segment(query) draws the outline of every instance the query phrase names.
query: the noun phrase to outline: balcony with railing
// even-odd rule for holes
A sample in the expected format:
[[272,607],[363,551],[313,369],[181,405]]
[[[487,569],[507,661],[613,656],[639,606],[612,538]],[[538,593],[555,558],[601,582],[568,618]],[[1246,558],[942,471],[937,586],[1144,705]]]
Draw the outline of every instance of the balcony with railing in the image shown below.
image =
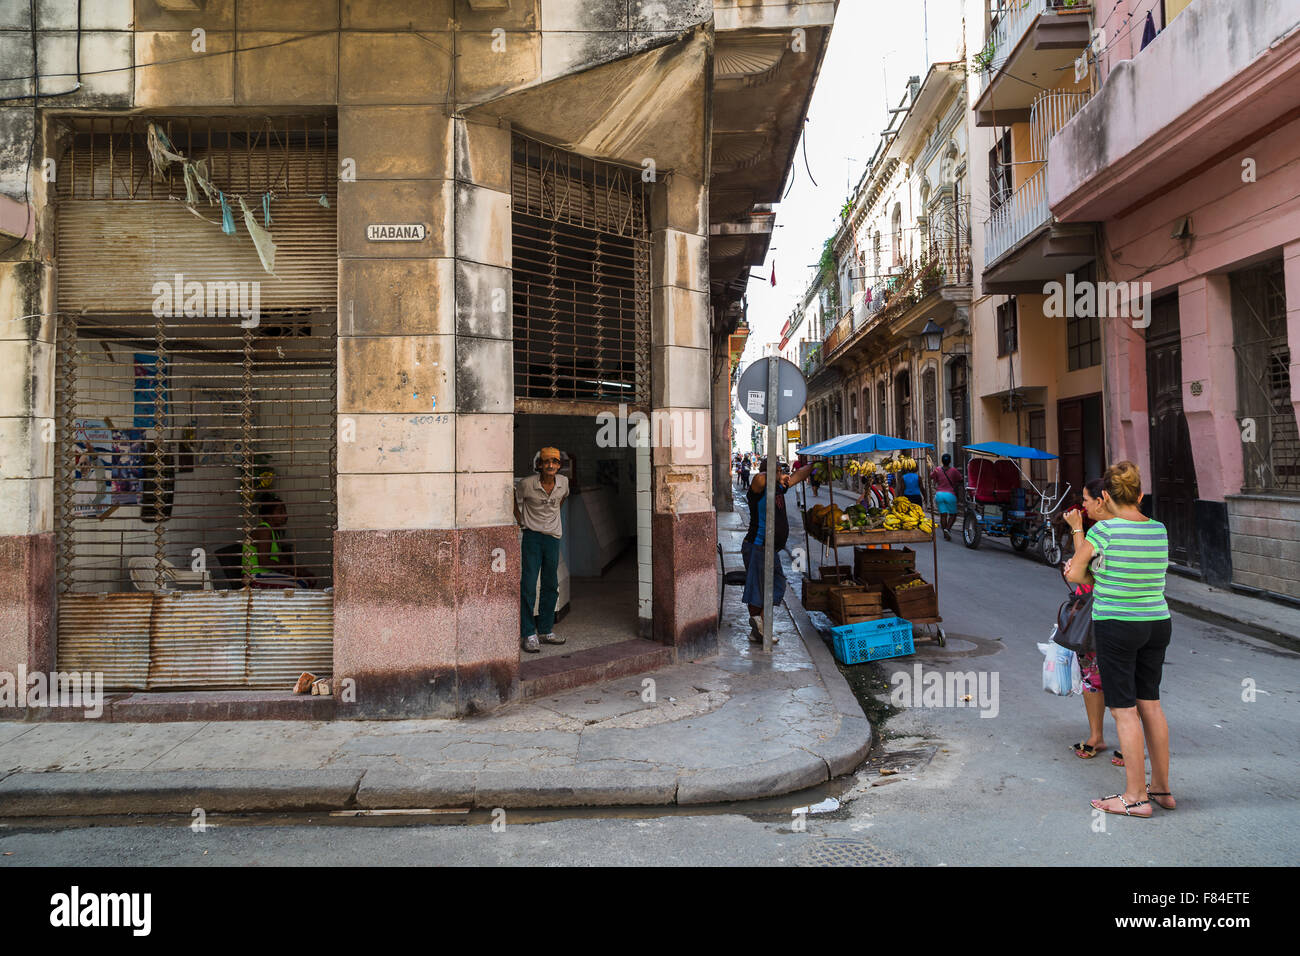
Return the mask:
[[1087,102],[1088,93],[1044,91],[1036,98],[1031,109],[1030,150],[1029,162],[1040,164],[1035,172],[1006,198],[990,197],[991,214],[985,224],[985,241],[984,258],[988,269],[1007,253],[1040,229],[1052,223],[1052,215],[1048,205],[1047,186],[1048,167],[1046,161],[1050,141]]
[[823,364],[831,363],[881,327],[889,326],[896,331],[895,320],[906,317],[915,310],[917,314],[930,312],[920,306],[927,303],[936,307],[938,316],[941,320],[948,303],[968,296],[973,277],[964,202],[959,209],[950,209],[949,219],[950,227],[942,234],[933,234],[927,239],[921,256],[905,263],[892,274],[882,278],[868,289],[854,293],[854,306],[844,314],[823,340],[818,359]]
[[1035,95],[1042,89],[1041,78],[1061,75],[1090,42],[1092,5],[1085,0],[1000,0],[992,12],[993,23],[987,35],[984,49],[974,57],[980,76],[980,94],[976,102],[977,126],[1005,125],[1025,121]]

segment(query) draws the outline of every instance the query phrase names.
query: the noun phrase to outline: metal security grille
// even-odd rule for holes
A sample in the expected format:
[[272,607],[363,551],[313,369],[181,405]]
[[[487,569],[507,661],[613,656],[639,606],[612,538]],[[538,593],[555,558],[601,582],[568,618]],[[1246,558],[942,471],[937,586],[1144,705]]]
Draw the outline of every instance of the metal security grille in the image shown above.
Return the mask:
[[516,399],[649,404],[650,235],[648,225],[648,184],[642,183],[641,170],[601,163],[516,135],[513,148],[512,195],[514,370]]
[[1245,492],[1300,492],[1300,442],[1289,374],[1290,356],[1287,334],[1285,284],[1281,259],[1232,274],[1231,279],[1234,344],[1237,360],[1238,420],[1243,423],[1243,436],[1248,435],[1246,419],[1254,420],[1254,441],[1243,441]]
[[[234,237],[221,232],[220,213],[199,202],[197,219],[185,205],[184,177],[174,166],[167,178],[152,182],[140,119],[77,129],[63,158],[58,215],[59,301],[55,491],[59,601],[59,667],[103,671],[108,688],[284,688],[304,670],[327,676],[332,662],[332,540],[336,525],[336,200],[334,136],[322,119],[292,121],[280,138],[244,121],[159,121],[182,156],[209,159],[208,173],[223,192],[257,201],[257,223],[264,222],[260,196],[270,192],[276,275],[264,271],[241,215]],[[274,569],[259,554],[257,539],[269,535],[280,560]]]

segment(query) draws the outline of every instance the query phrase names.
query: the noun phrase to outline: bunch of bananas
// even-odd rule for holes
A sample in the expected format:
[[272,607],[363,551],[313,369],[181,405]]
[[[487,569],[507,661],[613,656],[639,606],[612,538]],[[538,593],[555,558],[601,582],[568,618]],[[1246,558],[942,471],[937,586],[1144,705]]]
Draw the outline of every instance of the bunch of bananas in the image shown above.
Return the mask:
[[848,473],[852,476],[870,476],[874,474],[876,470],[875,464],[869,460],[865,460],[860,462],[854,461],[850,461],[847,466]]
[[882,463],[882,468],[886,471],[892,473],[898,473],[916,471],[918,466],[916,460],[906,455],[901,455],[891,458]]
[[884,522],[884,527],[888,530],[919,530],[927,534],[931,534],[934,526],[920,506],[912,503],[906,496],[900,495],[895,500],[894,504]]

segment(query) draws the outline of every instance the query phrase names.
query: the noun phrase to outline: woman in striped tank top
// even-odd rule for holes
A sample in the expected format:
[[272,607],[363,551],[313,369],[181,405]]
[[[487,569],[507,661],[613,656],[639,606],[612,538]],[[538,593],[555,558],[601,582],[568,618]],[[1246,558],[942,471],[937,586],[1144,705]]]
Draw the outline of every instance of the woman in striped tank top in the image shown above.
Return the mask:
[[[1141,475],[1134,463],[1125,460],[1107,469],[1103,479],[1103,499],[1112,517],[1098,523],[1084,537],[1081,513],[1066,516],[1078,545],[1067,580],[1082,584],[1094,555],[1101,555],[1091,571],[1094,578],[1093,630],[1104,698],[1115,720],[1125,761],[1126,783],[1125,792],[1091,802],[1093,807],[1107,812],[1147,818],[1152,814],[1151,799],[1164,809],[1173,810],[1176,805],[1169,789],[1169,729],[1158,697],[1162,669],[1171,634],[1171,619],[1164,595],[1169,542],[1164,525],[1141,514]],[[1141,758],[1144,736],[1151,763],[1151,782],[1146,784],[1145,763]]]

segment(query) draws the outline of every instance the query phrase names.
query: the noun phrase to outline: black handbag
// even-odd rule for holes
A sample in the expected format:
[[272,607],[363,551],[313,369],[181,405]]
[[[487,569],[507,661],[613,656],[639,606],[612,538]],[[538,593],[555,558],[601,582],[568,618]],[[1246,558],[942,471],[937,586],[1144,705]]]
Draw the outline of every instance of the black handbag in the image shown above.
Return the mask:
[[1064,601],[1058,610],[1054,642],[1079,654],[1092,653],[1095,648],[1092,624],[1093,592],[1082,594],[1073,594]]

